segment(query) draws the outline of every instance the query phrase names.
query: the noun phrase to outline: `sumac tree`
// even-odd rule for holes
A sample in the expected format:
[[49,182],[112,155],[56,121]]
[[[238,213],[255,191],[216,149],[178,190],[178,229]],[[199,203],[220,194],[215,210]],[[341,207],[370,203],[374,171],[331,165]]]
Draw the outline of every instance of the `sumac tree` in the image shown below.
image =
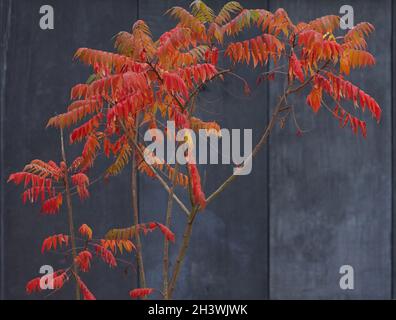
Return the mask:
[[[146,297],[155,290],[147,286],[139,231],[158,229],[165,234],[163,257],[163,287],[156,290],[166,299],[172,298],[191,237],[194,222],[199,215],[238,175],[232,174],[212,192],[203,189],[199,169],[193,162],[185,165],[167,163],[147,150],[141,131],[151,128],[167,129],[167,120],[175,121],[177,129],[210,130],[220,131],[220,126],[212,119],[201,119],[197,116],[196,99],[205,87],[226,77],[236,77],[241,80],[247,94],[251,85],[234,71],[237,64],[244,65],[257,75],[257,82],[281,80],[285,85],[276,105],[271,110],[272,115],[259,141],[247,159],[252,159],[265,144],[276,123],[295,113],[291,102],[295,93],[305,94],[307,107],[315,113],[326,111],[340,123],[341,127],[350,127],[355,134],[367,135],[366,123],[356,113],[367,110],[378,123],[381,117],[381,109],[375,99],[347,79],[352,70],[374,65],[376,60],[367,50],[366,37],[375,29],[370,23],[364,22],[345,32],[339,28],[340,18],[334,15],[324,16],[311,21],[294,23],[283,8],[272,12],[262,9],[245,9],[238,2],[230,1],[217,14],[201,0],[195,0],[189,10],[179,7],[172,7],[167,13],[178,21],[176,26],[165,32],[157,39],[153,39],[148,25],[142,19],[135,22],[130,32],[121,32],[115,36],[115,52],[106,52],[88,48],[78,48],[75,58],[92,67],[93,71],[87,82],[74,86],[71,91],[71,103],[65,112],[49,119],[48,126],[64,130],[71,128],[69,143],[82,143],[82,155],[69,170],[64,164],[59,167],[53,163],[34,162],[21,173],[11,175],[10,181],[31,185],[22,198],[36,201],[38,195],[51,197],[43,203],[43,210],[53,214],[59,210],[62,196],[54,194],[51,188],[53,181],[67,181],[65,174],[73,170],[72,182],[81,198],[88,196],[89,179],[84,175],[96,162],[100,155],[114,160],[103,176],[108,179],[121,173],[129,162],[132,167],[132,188],[133,218],[132,225],[110,230],[103,239],[94,240],[90,229],[86,226],[79,229],[87,241],[82,251],[74,253],[73,267],[83,272],[89,269],[92,254],[90,248],[112,266],[116,264],[113,255],[115,247],[135,250],[141,287],[131,290],[130,297]],[[169,195],[163,222],[143,224],[139,221],[136,178],[139,173],[156,179]],[[173,206],[176,202],[187,218],[178,254],[171,270],[169,260],[169,242],[176,239],[171,231]],[[68,241],[67,236],[58,235],[47,239],[43,246],[45,250]],[[85,298],[93,297],[72,267],[71,272]],[[181,186],[189,196],[189,203],[184,203],[175,191],[175,186]],[[250,29],[260,35],[247,39],[240,39]],[[38,286],[33,282],[28,285],[28,292],[34,291]],[[114,226],[118,222],[115,215]]]

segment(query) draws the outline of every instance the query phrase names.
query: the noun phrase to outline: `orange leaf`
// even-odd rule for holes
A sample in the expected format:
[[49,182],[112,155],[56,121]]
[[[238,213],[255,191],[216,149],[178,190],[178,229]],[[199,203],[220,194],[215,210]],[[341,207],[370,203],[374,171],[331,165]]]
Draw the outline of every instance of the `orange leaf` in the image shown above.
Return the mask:
[[86,236],[88,240],[91,240],[92,239],[92,235],[93,233],[91,228],[86,224],[82,224],[79,229],[79,233],[83,236]]

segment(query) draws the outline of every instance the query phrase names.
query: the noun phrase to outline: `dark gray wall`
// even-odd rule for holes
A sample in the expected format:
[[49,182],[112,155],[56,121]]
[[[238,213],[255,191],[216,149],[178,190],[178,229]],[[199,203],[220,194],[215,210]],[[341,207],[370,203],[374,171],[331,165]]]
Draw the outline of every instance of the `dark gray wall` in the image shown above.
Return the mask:
[[[391,27],[391,1],[347,1],[355,10],[355,22],[370,21],[376,26],[376,31],[369,43],[371,52],[376,56],[377,65],[363,73],[355,72],[352,79],[364,89],[373,94],[383,108],[383,118],[379,126],[366,114],[369,135],[365,140],[339,128],[339,124],[325,111],[316,116],[307,111],[303,97],[293,99],[300,125],[311,131],[299,138],[295,136],[296,128],[292,124],[271,137],[270,156],[270,289],[272,298],[389,298],[391,294],[391,229],[392,220],[391,199],[391,169],[392,165],[391,126]],[[283,6],[294,20],[310,19],[327,14],[336,14],[345,1],[271,1],[271,10]],[[338,270],[341,265],[352,265],[355,272],[355,291],[341,291],[338,282],[339,277]],[[275,89],[270,91],[272,106],[279,91]]]
[[[370,42],[370,48],[378,59],[375,67],[356,75],[354,79],[380,102],[384,112],[380,126],[369,120],[367,139],[357,138],[347,129],[339,129],[336,121],[325,111],[314,117],[301,97],[293,99],[300,125],[311,131],[298,138],[292,122],[275,130],[269,144],[253,162],[253,172],[228,189],[198,217],[187,257],[176,292],[175,298],[232,298],[259,299],[274,298],[392,298],[392,291],[392,231],[392,72],[392,4],[390,0],[368,1],[347,1],[354,7],[356,22],[367,20],[375,24],[377,30]],[[147,20],[155,37],[175,23],[163,15],[165,9],[175,5],[188,6],[190,1],[74,0],[65,1],[0,0],[1,20],[1,77],[0,92],[1,114],[1,297],[8,299],[38,298],[38,296],[27,297],[24,292],[25,282],[36,275],[41,264],[49,263],[60,267],[66,263],[60,256],[40,255],[41,240],[49,234],[66,232],[66,213],[52,218],[40,216],[37,207],[23,206],[14,186],[4,185],[7,176],[33,158],[59,159],[59,138],[51,129],[43,130],[47,117],[64,109],[68,102],[69,89],[73,84],[84,81],[89,73],[88,68],[72,62],[73,53],[81,46],[108,50],[112,48],[112,36],[121,30],[128,30],[137,18]],[[252,128],[255,141],[259,137],[280,89],[276,83],[253,88],[251,96],[244,96],[239,81],[228,77],[224,82],[210,86],[198,103],[202,117],[210,120],[213,112],[223,127],[230,128]],[[109,184],[98,183],[92,186],[92,197],[76,208],[76,224],[86,223],[92,226],[96,234],[103,235],[110,227],[131,225],[132,215],[129,194],[129,169],[122,176],[112,179]],[[136,286],[136,274],[133,268],[110,270],[98,261],[85,280],[97,297],[127,299],[129,290]],[[305,20],[332,13],[337,14],[343,1],[240,1],[245,7],[275,9],[283,6],[294,20]],[[167,196],[157,182],[140,176],[140,210],[143,221],[156,220],[163,221]],[[162,274],[162,236],[153,233],[144,240],[144,255],[149,286],[159,288]],[[231,173],[231,168],[219,165],[207,167],[205,186],[210,193]],[[39,7],[44,4],[52,4],[55,10],[55,30],[43,31],[38,27]],[[338,287],[340,265],[351,264],[355,270],[355,291],[343,291]],[[171,246],[171,256],[176,255],[186,217],[176,208],[173,229],[177,234],[176,244]],[[68,288],[50,298],[71,298],[72,286]],[[226,1],[207,1],[216,9]],[[241,68],[241,72],[254,84],[255,78]],[[67,150],[71,159],[78,151],[78,147]]]

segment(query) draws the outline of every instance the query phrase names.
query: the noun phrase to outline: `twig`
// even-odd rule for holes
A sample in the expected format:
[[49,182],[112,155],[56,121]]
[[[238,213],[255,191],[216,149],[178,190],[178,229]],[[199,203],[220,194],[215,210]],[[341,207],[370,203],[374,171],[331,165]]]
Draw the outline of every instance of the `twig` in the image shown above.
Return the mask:
[[[309,78],[303,83],[299,87],[291,88],[287,87],[284,92],[284,93],[281,97],[279,102],[275,109],[270,121],[263,135],[258,143],[255,147],[252,152],[245,161],[251,161],[261,148],[267,141],[267,139],[275,124],[279,113],[283,104],[286,100],[289,95],[301,90],[311,82],[316,74],[322,70],[327,66],[328,62],[326,62],[323,66],[316,71],[316,73]],[[234,181],[237,175],[233,174],[223,182],[224,183],[217,188],[207,199],[207,205],[222,192],[228,185]]]
[[[134,140],[130,138],[130,134],[122,121],[119,122],[127,136],[128,136],[128,140],[132,143],[142,158],[146,163],[152,171],[156,177],[156,178],[161,184],[168,193],[170,192],[170,188],[166,182],[160,175],[157,171],[155,167],[145,161],[144,154],[143,152],[138,145]],[[188,217],[190,213],[190,212],[184,204],[177,196],[176,194],[173,194],[173,197],[183,211]]]
[[[72,250],[73,264],[73,269],[76,274],[78,273],[77,267],[74,261],[75,261],[77,255],[76,250],[75,237],[73,217],[73,210],[72,205],[71,196],[67,166],[67,162],[65,149],[64,144],[63,130],[61,127],[60,131],[61,141],[61,146],[62,158],[65,165],[64,174],[64,181],[66,192],[67,207],[68,215],[69,229],[71,241]],[[75,294],[76,300],[80,300],[80,287],[76,284]]]
[[[45,296],[45,299],[49,298],[51,296],[56,293],[60,290],[62,289],[62,287],[58,287],[60,288],[53,289],[50,293]],[[66,275],[68,271],[69,273],[70,268],[69,266],[69,268],[65,270]],[[67,280],[71,279],[70,278],[69,275]]]
[[[171,282],[169,286],[168,294],[168,298],[171,299],[173,294],[180,271],[183,262],[191,239],[193,223],[197,215],[198,211],[198,207],[194,206],[191,211],[183,236],[183,242],[178,254],[175,265],[173,270]],[[269,135],[275,124],[280,110],[286,98],[287,93],[285,92],[277,105],[270,121],[262,137],[246,161],[251,161],[252,159],[266,142]],[[224,190],[237,176],[233,174],[207,199],[207,203],[211,202],[214,198]]]
[[[168,294],[169,260],[169,240],[165,236],[164,242],[164,246],[163,269],[163,295],[165,300],[168,300]],[[166,216],[166,220],[165,224],[167,228],[170,228],[172,213],[173,199],[174,201],[173,195],[179,168],[179,164],[176,163],[172,178],[172,185],[169,193],[167,205]]]
[[[137,154],[133,153],[132,163],[131,186],[131,193],[133,212],[133,217],[134,225],[139,225],[138,197],[137,188],[137,160],[136,155]],[[142,245],[139,233],[139,231],[136,235],[136,257],[138,265],[139,277],[139,285],[144,288],[146,287],[146,283],[144,267],[143,259],[142,254]],[[137,145],[138,134],[139,120],[139,113],[137,113],[135,119],[135,136],[132,138]]]
[[193,223],[195,219],[198,212],[198,208],[194,206],[190,214],[183,236],[183,242],[178,254],[175,265],[173,271],[171,281],[169,286],[168,295],[168,299],[171,299],[175,288],[176,284],[180,271],[181,266],[184,260],[189,244],[191,238]]
[[[252,161],[252,160],[264,144],[266,144],[268,137],[274,126],[276,122],[279,113],[284,102],[286,98],[286,92],[280,99],[273,113],[269,123],[265,131],[260,140],[245,161]],[[217,197],[231,182],[235,180],[238,175],[233,174],[223,182],[207,199],[207,204],[213,201],[213,199]]]

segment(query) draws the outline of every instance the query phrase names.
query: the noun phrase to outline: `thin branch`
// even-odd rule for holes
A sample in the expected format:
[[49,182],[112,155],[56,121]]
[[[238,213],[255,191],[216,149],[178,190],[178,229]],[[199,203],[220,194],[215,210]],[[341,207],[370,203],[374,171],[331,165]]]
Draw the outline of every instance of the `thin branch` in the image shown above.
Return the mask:
[[[104,175],[102,174],[98,176],[98,177],[91,181],[90,182],[88,186],[89,187],[94,184],[98,182],[104,178]],[[75,192],[71,193],[71,196],[77,195],[78,193],[79,192]],[[78,187],[76,186],[71,188],[70,187],[70,191],[74,190]],[[65,193],[65,191],[61,192],[64,193]]]
[[[133,212],[133,217],[134,225],[138,225],[139,223],[138,198],[137,190],[138,189],[137,182],[137,159],[135,153],[133,153],[132,163],[131,184],[131,193]],[[142,254],[142,245],[139,232],[136,235],[136,257],[138,265],[139,277],[140,282],[139,285],[144,288],[146,287],[146,283],[144,267],[143,259]],[[136,114],[135,121],[135,136],[133,137],[134,143],[138,144],[137,143],[138,136],[139,118],[139,113]]]
[[168,295],[168,299],[171,299],[174,291],[181,267],[183,262],[190,242],[192,231],[193,223],[196,217],[198,212],[198,208],[194,207],[191,212],[183,235],[183,240],[182,245],[179,251],[173,271],[171,281],[169,286]]
[[[193,207],[188,220],[183,236],[183,240],[182,245],[179,251],[173,271],[168,293],[168,299],[172,298],[172,294],[173,294],[180,271],[181,266],[183,262],[191,239],[193,223],[197,215],[198,211],[198,207]],[[261,148],[267,141],[267,139],[275,124],[279,114],[280,110],[283,105],[286,98],[287,93],[285,92],[281,98],[274,111],[270,121],[262,137],[252,152],[249,156],[246,161],[252,161],[252,158],[258,153]],[[228,186],[237,176],[233,174],[214,192],[208,197],[207,202],[208,204],[210,202]]]
[[[298,87],[292,88],[287,87],[284,93],[281,97],[280,100],[273,113],[270,121],[263,135],[258,143],[255,147],[252,152],[245,161],[251,161],[261,148],[267,141],[268,137],[274,126],[276,122],[279,113],[283,104],[286,100],[289,95],[301,90],[309,84],[313,79],[315,75],[322,70],[327,66],[328,62],[326,62],[322,67],[317,70],[315,74],[314,74]],[[237,175],[233,174],[223,182],[207,199],[207,205],[215,198],[230,184],[236,179]]]
[[[284,102],[286,98],[286,92],[280,99],[273,113],[269,123],[264,133],[259,141],[245,161],[251,161],[259,151],[264,144],[266,144],[268,138],[276,122],[279,113]],[[235,180],[238,175],[233,174],[223,182],[207,199],[207,205],[211,202],[230,184]]]
[[[156,68],[151,62],[147,61],[147,63],[150,67],[151,69],[156,75],[158,79],[161,83],[164,83],[164,81],[163,79]],[[177,96],[171,93],[171,95],[177,103],[182,110],[186,109],[185,108],[185,105],[183,105]]]
[[[73,217],[73,212],[70,189],[68,172],[67,169],[67,162],[65,149],[64,144],[63,130],[61,127],[60,131],[61,141],[61,146],[62,158],[65,165],[64,174],[64,181],[66,193],[67,206],[68,216],[69,229],[71,241],[72,250],[73,264],[73,269],[76,274],[78,274],[77,266],[74,262],[77,255],[76,250],[75,237]],[[76,300],[80,300],[80,287],[76,284],[75,294]]]
[[[122,121],[121,121],[119,122],[122,127],[124,131],[128,136],[128,140],[132,143],[142,158],[146,163],[152,171],[156,177],[156,178],[168,193],[170,193],[170,188],[166,182],[160,175],[157,171],[155,167],[145,161],[144,154],[143,152],[138,145],[134,140],[130,138],[130,135],[127,129]],[[190,213],[190,212],[184,204],[177,196],[176,194],[173,194],[173,197],[183,211],[188,217]]]
[[315,75],[319,73],[321,71],[326,68],[329,63],[329,61],[326,61],[323,66],[317,69],[315,73],[310,76],[306,81],[299,86],[294,88],[289,88],[286,92],[286,97],[289,95],[301,90],[305,87],[314,79]]
[[[45,296],[45,299],[47,299],[51,296],[56,293],[63,288],[61,287],[60,287],[56,289],[53,289],[50,293]],[[64,271],[66,274],[70,271],[71,267],[70,267]],[[67,281],[71,278],[70,277],[69,275]]]
[[[187,101],[186,102],[185,106],[187,106],[190,101],[196,96],[205,84],[209,81],[211,81],[220,76],[227,73],[229,73],[232,71],[229,69],[224,69],[226,70],[222,70],[217,73],[207,81],[206,81],[202,83],[198,86],[196,88],[190,95]],[[246,82],[242,77],[241,79]],[[235,73],[234,75],[236,75]]]
[[[163,268],[163,295],[165,300],[169,299],[168,298],[168,294],[169,260],[169,241],[167,237],[165,237],[164,241],[164,245]],[[172,178],[172,185],[169,193],[167,205],[166,216],[166,220],[165,224],[167,228],[170,228],[172,215],[173,197],[175,187],[179,168],[179,164],[177,163],[174,170]]]

